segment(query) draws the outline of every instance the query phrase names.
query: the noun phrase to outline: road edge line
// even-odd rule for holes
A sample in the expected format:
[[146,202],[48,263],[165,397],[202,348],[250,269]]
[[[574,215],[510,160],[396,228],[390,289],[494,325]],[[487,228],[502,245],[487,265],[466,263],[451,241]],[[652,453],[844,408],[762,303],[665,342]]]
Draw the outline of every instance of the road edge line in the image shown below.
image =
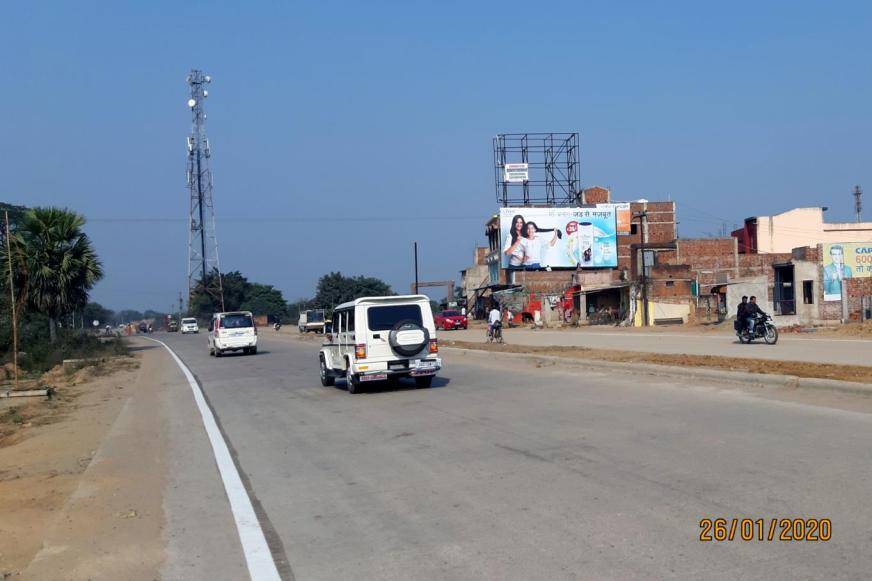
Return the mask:
[[280,581],[281,578],[250,498],[233,460],[226,442],[193,374],[187,366],[167,344],[157,339],[143,337],[163,346],[173,358],[187,380],[200,413],[204,428],[211,444],[214,456],[230,506],[249,573],[252,581]]

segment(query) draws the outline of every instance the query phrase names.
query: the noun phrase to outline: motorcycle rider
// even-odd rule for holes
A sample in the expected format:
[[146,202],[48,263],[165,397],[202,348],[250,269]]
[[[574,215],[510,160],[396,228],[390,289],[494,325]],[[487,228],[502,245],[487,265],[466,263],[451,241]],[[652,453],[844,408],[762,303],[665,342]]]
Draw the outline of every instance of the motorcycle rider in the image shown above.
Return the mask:
[[741,302],[738,306],[736,315],[737,327],[737,331],[741,333],[744,329],[746,325],[747,321],[747,314],[748,296],[742,296]]
[[493,326],[496,324],[501,322],[502,316],[500,309],[494,306],[489,313],[488,320],[488,336],[492,336],[493,332]]
[[756,296],[750,296],[750,302],[746,305],[745,315],[747,319],[747,327],[750,333],[754,335],[756,318],[765,316],[765,314],[756,303]]

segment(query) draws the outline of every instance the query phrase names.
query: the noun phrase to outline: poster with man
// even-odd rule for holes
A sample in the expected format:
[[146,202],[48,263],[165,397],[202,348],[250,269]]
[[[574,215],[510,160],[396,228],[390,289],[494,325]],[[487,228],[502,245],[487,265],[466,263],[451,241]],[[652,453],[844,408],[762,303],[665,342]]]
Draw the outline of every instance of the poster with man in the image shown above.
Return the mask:
[[559,208],[500,208],[501,253],[503,269],[534,270],[564,268],[600,268],[617,266],[616,212],[614,207],[590,207]]
[[823,277],[824,301],[837,301],[841,300],[843,280],[851,278],[865,278],[872,277],[872,243],[829,243],[823,245]]

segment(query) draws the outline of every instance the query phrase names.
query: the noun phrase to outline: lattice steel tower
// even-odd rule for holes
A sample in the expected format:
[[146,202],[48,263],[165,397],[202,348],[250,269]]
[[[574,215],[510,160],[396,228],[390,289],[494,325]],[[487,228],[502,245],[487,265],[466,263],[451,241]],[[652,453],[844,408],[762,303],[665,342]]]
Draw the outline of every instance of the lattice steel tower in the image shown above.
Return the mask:
[[205,130],[205,122],[206,118],[204,102],[209,93],[206,87],[211,81],[211,77],[198,70],[192,70],[187,77],[190,93],[188,105],[192,113],[192,130],[187,142],[188,157],[187,170],[187,181],[190,199],[188,245],[188,271],[189,309],[191,299],[196,291],[202,288],[212,297],[214,304],[224,310],[223,288],[220,273],[212,194],[213,190],[212,176],[209,164],[211,153]]

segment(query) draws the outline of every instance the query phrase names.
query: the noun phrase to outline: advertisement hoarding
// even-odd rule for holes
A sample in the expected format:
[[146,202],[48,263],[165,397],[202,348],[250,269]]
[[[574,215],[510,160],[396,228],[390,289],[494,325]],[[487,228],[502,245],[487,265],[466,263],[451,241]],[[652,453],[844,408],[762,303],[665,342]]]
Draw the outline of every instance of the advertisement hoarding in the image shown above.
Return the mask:
[[823,273],[824,301],[841,301],[842,281],[847,278],[867,278],[872,277],[872,243],[825,243],[823,247]]
[[511,183],[521,183],[529,180],[529,167],[528,163],[506,163],[504,166],[504,181]]
[[631,232],[631,211],[629,202],[619,203],[597,204],[597,208],[606,207],[612,207],[615,209],[616,219],[616,231],[618,235],[629,235]]
[[597,268],[617,266],[616,212],[614,207],[603,207],[592,206],[569,208],[500,208],[500,223],[502,267],[509,269],[539,270],[549,268]]

